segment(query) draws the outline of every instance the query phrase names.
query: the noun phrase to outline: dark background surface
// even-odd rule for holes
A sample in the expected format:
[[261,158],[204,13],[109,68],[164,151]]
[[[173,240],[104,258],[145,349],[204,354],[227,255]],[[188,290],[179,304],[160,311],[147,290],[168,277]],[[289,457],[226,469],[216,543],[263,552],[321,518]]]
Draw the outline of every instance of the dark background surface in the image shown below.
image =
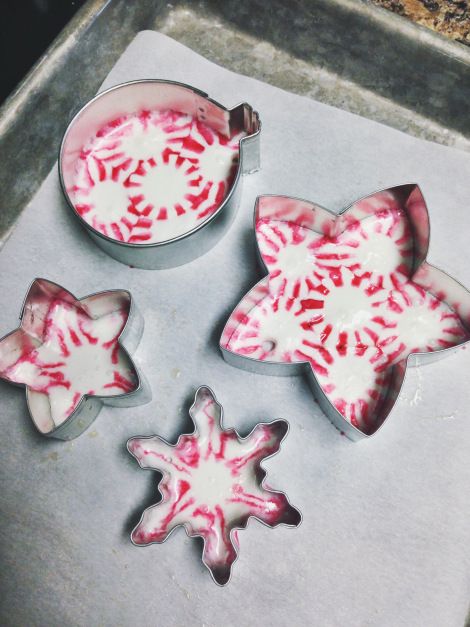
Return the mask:
[[0,4],[1,14],[0,38],[1,64],[2,69],[0,83],[0,104],[9,95],[43,53],[60,31],[86,0],[2,0]]
[[[0,105],[13,90],[79,8],[84,4],[87,0],[0,0],[0,48],[1,54]],[[399,14],[455,40],[470,45],[470,0],[370,0],[375,4]]]

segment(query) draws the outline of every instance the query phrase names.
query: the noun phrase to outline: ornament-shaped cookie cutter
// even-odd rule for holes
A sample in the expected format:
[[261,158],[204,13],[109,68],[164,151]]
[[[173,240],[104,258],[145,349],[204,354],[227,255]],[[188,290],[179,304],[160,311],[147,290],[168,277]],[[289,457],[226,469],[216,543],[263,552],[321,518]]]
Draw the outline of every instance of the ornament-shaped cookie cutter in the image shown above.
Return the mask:
[[192,434],[180,435],[175,445],[157,436],[129,438],[127,445],[129,453],[135,457],[141,468],[159,471],[163,475],[158,487],[162,500],[144,511],[140,521],[131,534],[133,545],[141,547],[165,542],[177,527],[183,526],[188,537],[202,537],[204,542],[202,561],[209,571],[215,583],[224,586],[230,581],[233,563],[238,559],[238,530],[245,528],[252,517],[270,528],[280,525],[297,528],[302,519],[300,512],[292,506],[284,492],[274,490],[265,484],[266,472],[262,466],[262,461],[276,455],[289,430],[289,425],[284,419],[258,424],[242,439],[234,428],[223,428],[223,410],[209,386],[202,386],[197,389],[194,402],[189,411],[194,427]]
[[[264,272],[268,272],[237,305],[228,320],[221,337],[220,346],[224,359],[230,364],[254,373],[282,376],[306,374],[315,397],[324,413],[336,427],[354,441],[373,435],[382,427],[396,403],[403,384],[407,367],[429,363],[442,358],[468,342],[470,337],[470,292],[447,274],[426,261],[430,232],[429,216],[424,198],[418,185],[406,184],[377,192],[357,201],[338,214],[305,200],[281,196],[261,196],[256,199],[254,223],[260,262]],[[415,303],[407,292],[408,283],[397,286],[398,291],[402,290],[401,300],[395,297],[393,290],[384,293],[379,279],[374,287],[375,301],[379,303],[384,295],[388,306],[407,307],[424,306],[431,311],[441,306],[453,311],[439,314],[444,337],[431,338],[429,346],[407,352],[412,345],[413,339],[393,345],[400,340],[397,323],[389,328],[384,341],[369,330],[356,336],[354,351],[369,350],[366,346],[368,342],[385,355],[381,368],[385,372],[384,393],[379,396],[369,428],[360,428],[344,415],[328,396],[325,383],[321,384],[323,370],[327,371],[333,351],[347,348],[339,343],[328,352],[322,343],[335,327],[318,326],[319,334],[306,351],[315,350],[315,357],[304,355],[294,359],[291,355],[277,361],[269,360],[269,351],[275,350],[276,338],[266,346],[260,342],[259,322],[252,324],[250,316],[282,284],[283,274],[276,265],[283,242],[301,240],[308,231],[312,238],[312,259],[332,273],[333,281],[338,277],[338,267],[347,266],[349,261],[339,261],[345,249],[334,250],[334,242],[340,241],[342,233],[351,233],[364,228],[364,219],[385,208],[385,216],[390,207],[395,207],[399,215],[405,216],[411,233],[412,243],[411,253],[402,250],[403,257],[408,256],[408,281],[418,296]],[[305,317],[305,328],[315,328],[317,310],[322,307],[321,280],[316,282],[312,272],[311,279],[313,292],[299,296],[290,290],[288,281],[284,284],[284,302],[292,301],[290,310]],[[354,256],[353,251],[350,274],[353,283],[360,285],[365,275],[361,275],[361,269],[353,266]],[[257,232],[273,220],[277,224],[269,231]],[[418,334],[420,320],[418,316],[412,332]],[[394,359],[390,358],[391,347],[398,351]],[[378,247],[371,254],[387,254]],[[387,320],[381,321],[378,316],[378,322],[387,328]],[[280,231],[288,224],[288,234]],[[298,263],[298,258],[291,257],[291,263]],[[320,264],[316,256],[323,251]],[[259,360],[260,350],[265,352]],[[342,373],[345,380],[350,375]],[[401,349],[404,358],[399,357]]]
[[[68,125],[61,144],[58,163],[60,183],[67,202],[75,216],[98,246],[115,259],[131,266],[148,269],[160,269],[182,265],[206,253],[228,229],[236,213],[241,191],[242,175],[254,172],[260,168],[260,149],[259,142],[261,125],[258,114],[249,104],[243,103],[231,109],[226,108],[198,89],[179,82],[156,79],[148,80],[139,80],[117,85],[99,94],[83,106]],[[228,139],[239,133],[246,134],[239,142],[239,160],[230,189],[216,210],[190,230],[170,239],[153,243],[121,241],[105,234],[86,221],[77,209],[71,197],[74,189],[77,164],[83,155],[83,146],[111,121],[141,112],[148,112],[154,110],[170,110],[189,115]]]
[[[41,434],[63,440],[71,440],[85,431],[96,418],[104,404],[119,407],[129,407],[150,402],[151,396],[149,385],[130,357],[139,344],[145,322],[128,290],[108,290],[77,299],[64,288],[49,280],[38,278],[33,281],[26,295],[20,316],[20,326],[0,340],[0,378],[26,389],[27,406],[33,423]],[[70,397],[73,402],[60,413],[60,420],[53,421],[53,399],[62,402]],[[89,385],[100,386],[100,392],[77,390],[84,385],[82,377],[87,370]],[[106,356],[105,364],[97,363],[100,351]],[[98,384],[100,376],[107,377],[102,384]],[[100,330],[106,337],[99,338]],[[65,396],[60,398],[61,389]]]

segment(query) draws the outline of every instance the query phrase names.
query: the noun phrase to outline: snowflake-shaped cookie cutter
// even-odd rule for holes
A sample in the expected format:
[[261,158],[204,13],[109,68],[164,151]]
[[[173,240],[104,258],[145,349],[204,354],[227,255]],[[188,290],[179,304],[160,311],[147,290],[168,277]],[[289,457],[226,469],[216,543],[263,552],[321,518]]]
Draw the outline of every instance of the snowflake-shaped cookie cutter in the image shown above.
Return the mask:
[[158,487],[162,500],[144,511],[140,521],[131,534],[132,543],[138,547],[164,543],[175,529],[182,526],[189,537],[202,537],[204,544],[202,560],[217,585],[224,585],[229,582],[233,564],[238,557],[238,530],[246,528],[250,517],[269,527],[283,526],[296,527],[301,523],[301,513],[290,504],[284,492],[272,490],[265,482],[266,472],[260,462],[277,454],[290,426],[283,420],[257,424],[247,436],[242,438],[234,428],[223,429],[223,410],[209,386],[202,386],[197,389],[194,402],[189,411],[194,427],[193,433],[180,435],[175,445],[158,436],[129,438],[127,448],[143,469],[157,470],[163,475]]
[[[217,102],[202,91],[187,84],[161,79],[144,79],[118,84],[98,94],[81,108],[68,125],[61,143],[58,162],[60,184],[66,200],[74,215],[97,245],[113,258],[134,267],[150,269],[160,269],[182,265],[204,254],[213,247],[231,225],[238,207],[243,175],[257,171],[260,166],[260,138],[261,124],[258,113],[246,102],[229,109]],[[192,213],[179,202],[173,206],[162,205],[156,216],[150,213],[156,208],[143,197],[142,202],[134,197],[139,190],[137,179],[150,170],[158,174],[159,163],[168,165],[174,158],[179,159],[175,142],[178,138],[172,136],[164,151],[149,159],[142,159],[130,165],[115,160],[120,155],[109,153],[96,163],[98,180],[117,181],[121,175],[126,175],[133,194],[127,200],[132,214],[126,214],[126,224],[132,219],[138,232],[137,236],[126,240],[121,234],[127,227],[120,222],[107,225],[113,228],[106,232],[97,224],[89,223],[75,198],[77,166],[85,157],[85,145],[93,138],[100,137],[106,125],[112,126],[129,116],[143,117],[146,125],[153,110],[168,112],[177,112],[191,117],[202,132],[189,148],[194,155],[187,155],[192,179],[188,181],[190,191],[184,198],[195,197],[195,209],[208,193],[207,185],[215,185],[216,179],[209,181],[203,190],[198,190],[197,181],[202,178],[196,170],[198,166],[198,152],[204,150],[205,128],[223,138],[225,143],[240,135],[238,146],[239,159],[222,198],[216,197],[211,210],[206,217],[180,234],[172,235],[161,241],[138,241],[143,227],[151,223],[163,224],[174,211],[179,216]],[[167,175],[162,182],[165,198],[175,185],[170,179]],[[178,161],[174,174],[188,169]],[[108,211],[113,212],[115,200]],[[209,146],[214,141],[208,137]],[[110,199],[109,189],[105,196]]]
[[429,216],[424,198],[418,185],[408,184],[383,190],[358,200],[338,214],[305,200],[281,196],[261,196],[256,199],[254,225],[260,262],[266,274],[242,299],[229,317],[220,340],[220,347],[226,362],[250,372],[280,376],[306,374],[319,406],[335,426],[353,440],[373,435],[385,423],[400,393],[407,367],[431,362],[467,343],[470,336],[470,292],[458,282],[426,261],[430,233]]
[[63,440],[73,439],[85,431],[96,418],[104,404],[119,407],[128,407],[146,403],[151,399],[151,392],[147,382],[135,365],[130,355],[137,348],[143,332],[144,320],[128,290],[108,290],[77,299],[67,290],[54,282],[38,277],[31,283],[21,310],[19,327],[0,340],[0,378],[26,389],[27,406],[33,423],[41,434]]

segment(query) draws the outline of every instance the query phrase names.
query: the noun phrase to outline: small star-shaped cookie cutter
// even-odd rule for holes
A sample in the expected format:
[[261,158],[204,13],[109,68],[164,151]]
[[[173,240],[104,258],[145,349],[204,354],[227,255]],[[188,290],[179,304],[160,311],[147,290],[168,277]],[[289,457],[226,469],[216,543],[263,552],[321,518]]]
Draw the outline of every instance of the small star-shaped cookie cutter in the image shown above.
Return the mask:
[[267,275],[240,301],[226,323],[220,342],[222,353],[228,363],[255,373],[283,376],[307,373],[314,395],[323,411],[337,428],[354,441],[372,435],[385,423],[399,395],[407,367],[431,362],[467,343],[470,336],[470,292],[448,275],[426,261],[429,242],[429,216],[424,198],[418,184],[407,184],[380,191],[357,201],[338,214],[304,200],[282,196],[259,196],[256,201],[254,224],[261,264]]
[[127,444],[128,450],[137,460],[141,468],[161,471],[163,476],[158,485],[162,500],[144,511],[140,521],[131,534],[132,543],[138,547],[166,541],[176,528],[182,526],[189,537],[202,537],[204,542],[202,560],[216,584],[224,585],[229,582],[233,564],[238,556],[238,530],[246,528],[249,519],[254,518],[270,528],[280,525],[295,527],[301,523],[301,513],[291,505],[283,492],[273,490],[265,484],[266,471],[261,467],[261,461],[277,454],[289,428],[288,423],[283,420],[257,424],[247,437],[241,438],[235,429],[223,429],[223,410],[211,389],[202,385],[197,391],[189,413],[195,427],[191,434],[180,435],[175,445],[159,437],[132,437]]
[[0,340],[0,378],[9,382],[26,388],[27,406],[34,425],[44,435],[64,440],[73,439],[87,429],[97,416],[103,404],[119,407],[128,407],[146,403],[152,398],[148,384],[129,356],[137,347],[143,332],[144,322],[128,290],[108,290],[77,299],[68,291],[54,282],[38,277],[32,283],[27,293],[20,315],[20,326]]

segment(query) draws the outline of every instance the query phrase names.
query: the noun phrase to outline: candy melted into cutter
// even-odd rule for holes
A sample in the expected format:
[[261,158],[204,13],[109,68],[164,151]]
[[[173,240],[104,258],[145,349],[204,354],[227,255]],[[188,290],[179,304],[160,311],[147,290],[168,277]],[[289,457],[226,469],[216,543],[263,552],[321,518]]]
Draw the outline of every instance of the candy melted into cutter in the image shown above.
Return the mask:
[[159,437],[133,437],[126,446],[142,468],[158,470],[164,475],[158,486],[162,496],[161,502],[145,510],[139,523],[132,532],[131,539],[134,544],[140,546],[164,542],[178,526],[183,526],[190,537],[199,536],[205,540],[202,559],[217,584],[224,585],[230,580],[232,565],[237,558],[239,545],[237,530],[245,528],[250,518],[255,518],[269,527],[284,525],[294,527],[300,524],[302,514],[289,503],[285,493],[270,489],[265,480],[266,473],[261,466],[261,461],[277,453],[288,431],[288,423],[283,420],[257,424],[247,437],[241,438],[234,429],[224,429],[222,425],[222,408],[209,388],[203,385],[197,391],[190,413],[195,429],[192,434],[180,436],[176,444],[172,445]]
[[259,144],[260,122],[257,113],[245,102],[230,110],[211,99],[203,92],[184,84],[160,80],[143,80],[118,85],[98,95],[84,106],[71,122],[64,135],[59,158],[59,174],[64,194],[75,215],[97,244],[113,257],[124,263],[138,267],[154,269],[180,265],[201,255],[211,247],[230,225],[238,204],[242,175],[259,169]]
[[0,340],[0,377],[12,383],[26,387],[27,403],[32,420],[41,434],[69,441],[81,434],[97,416],[103,404],[126,407],[148,402],[151,398],[150,389],[130,358],[130,353],[136,349],[143,331],[143,320],[135,305],[130,293],[124,290],[109,290],[78,299],[59,285],[44,279],[35,279],[31,285],[23,306],[19,328]]
[[222,334],[220,347],[227,362],[252,372],[276,375],[289,375],[307,372],[315,396],[324,412],[336,426],[354,440],[376,433],[390,413],[398,397],[408,366],[429,362],[468,342],[470,335],[470,293],[462,285],[426,261],[429,241],[429,217],[424,198],[418,185],[408,184],[377,192],[356,202],[338,215],[308,201],[280,196],[262,196],[257,199],[255,211],[255,231],[261,262],[267,274],[239,303],[230,317]]

